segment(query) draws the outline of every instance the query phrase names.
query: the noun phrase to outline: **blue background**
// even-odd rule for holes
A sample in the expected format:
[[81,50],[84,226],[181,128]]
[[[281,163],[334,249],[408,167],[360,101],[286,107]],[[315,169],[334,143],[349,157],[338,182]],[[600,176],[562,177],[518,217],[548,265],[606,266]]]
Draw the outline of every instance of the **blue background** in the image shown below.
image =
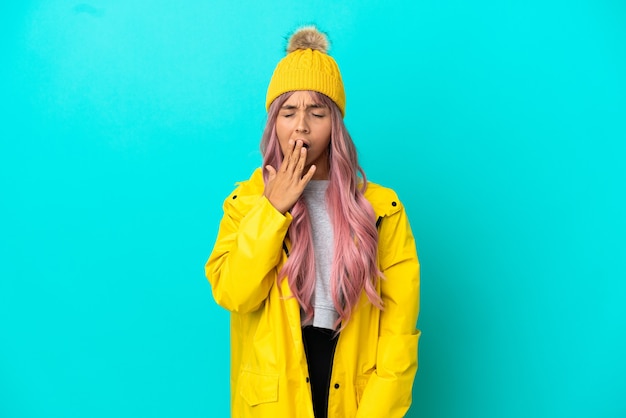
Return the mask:
[[626,416],[626,217],[624,208],[626,171],[626,4],[620,0],[542,1],[315,1],[95,1],[88,3],[56,1],[3,2],[0,8],[0,188],[0,417],[228,417],[228,314],[214,303],[202,269],[217,232],[223,198],[261,162],[258,145],[265,119],[264,94],[273,68],[282,56],[286,35],[299,25],[314,22],[330,34],[333,55],[341,66],[348,98],[346,122],[359,148],[361,161],[370,179],[396,189],[408,209],[423,267],[420,361],[410,418],[572,417],[617,418]]

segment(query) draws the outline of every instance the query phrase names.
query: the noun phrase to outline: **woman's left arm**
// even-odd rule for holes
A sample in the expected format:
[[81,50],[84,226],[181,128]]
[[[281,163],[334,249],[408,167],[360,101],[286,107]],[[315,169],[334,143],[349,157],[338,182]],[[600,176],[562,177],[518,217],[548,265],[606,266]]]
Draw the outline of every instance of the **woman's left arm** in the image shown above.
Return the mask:
[[417,368],[418,343],[420,332],[416,327],[419,309],[420,268],[414,239],[405,210],[398,201],[395,213],[383,218],[379,232],[379,263],[385,278],[381,280],[381,292],[384,308],[381,313],[376,370],[369,380],[360,402],[357,417],[403,417],[410,407],[412,400],[412,387]]

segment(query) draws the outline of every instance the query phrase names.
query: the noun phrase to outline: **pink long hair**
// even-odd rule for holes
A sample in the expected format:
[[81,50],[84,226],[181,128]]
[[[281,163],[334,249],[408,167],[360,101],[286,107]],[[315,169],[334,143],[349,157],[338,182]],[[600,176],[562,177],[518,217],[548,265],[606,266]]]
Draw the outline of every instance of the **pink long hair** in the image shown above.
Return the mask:
[[[366,175],[358,164],[356,148],[345,126],[339,109],[331,99],[321,93],[310,91],[313,99],[329,108],[332,126],[329,150],[329,184],[326,194],[326,198],[334,236],[334,253],[331,270],[330,286],[333,303],[339,315],[335,328],[341,323],[344,328],[364,289],[370,302],[382,310],[382,301],[376,290],[376,286],[382,275],[377,266],[377,232],[375,215],[372,207],[363,194],[367,185]],[[287,277],[289,285],[305,314],[305,321],[312,319],[314,311],[312,301],[315,285],[315,258],[310,219],[302,198],[300,198],[290,211],[293,219],[288,231],[291,248],[289,257],[279,273],[280,281]],[[270,165],[277,169],[282,163],[283,155],[276,133],[275,124],[280,108],[294,92],[287,92],[275,99],[269,108],[267,121],[261,142],[261,151],[263,155],[263,167]],[[268,174],[264,169],[264,179],[267,184]]]

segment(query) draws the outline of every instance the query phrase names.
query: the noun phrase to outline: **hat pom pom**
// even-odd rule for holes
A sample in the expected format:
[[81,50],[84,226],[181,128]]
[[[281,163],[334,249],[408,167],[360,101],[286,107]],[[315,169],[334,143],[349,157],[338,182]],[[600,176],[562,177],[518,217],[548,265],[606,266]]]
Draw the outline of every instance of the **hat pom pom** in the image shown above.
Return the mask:
[[317,50],[325,54],[327,53],[329,47],[329,43],[326,36],[323,33],[319,32],[315,26],[308,26],[299,29],[290,37],[287,48],[287,54],[299,49],[308,49]]

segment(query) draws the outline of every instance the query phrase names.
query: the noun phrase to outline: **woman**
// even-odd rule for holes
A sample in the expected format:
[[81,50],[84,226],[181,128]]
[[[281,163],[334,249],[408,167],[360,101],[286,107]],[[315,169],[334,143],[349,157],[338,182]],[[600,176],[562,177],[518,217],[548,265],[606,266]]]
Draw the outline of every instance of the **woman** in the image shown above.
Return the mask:
[[286,56],[279,62],[269,84],[266,103],[268,117],[261,143],[265,170],[257,169],[248,180],[241,183],[224,202],[224,212],[215,246],[204,269],[217,303],[231,312],[231,412],[233,417],[403,417],[411,403],[412,386],[417,367],[417,346],[420,333],[415,327],[419,308],[419,266],[413,237],[405,211],[394,191],[368,182],[357,161],[356,149],[344,125],[345,95],[338,66],[328,54],[326,37],[312,26],[298,30],[290,39]]

